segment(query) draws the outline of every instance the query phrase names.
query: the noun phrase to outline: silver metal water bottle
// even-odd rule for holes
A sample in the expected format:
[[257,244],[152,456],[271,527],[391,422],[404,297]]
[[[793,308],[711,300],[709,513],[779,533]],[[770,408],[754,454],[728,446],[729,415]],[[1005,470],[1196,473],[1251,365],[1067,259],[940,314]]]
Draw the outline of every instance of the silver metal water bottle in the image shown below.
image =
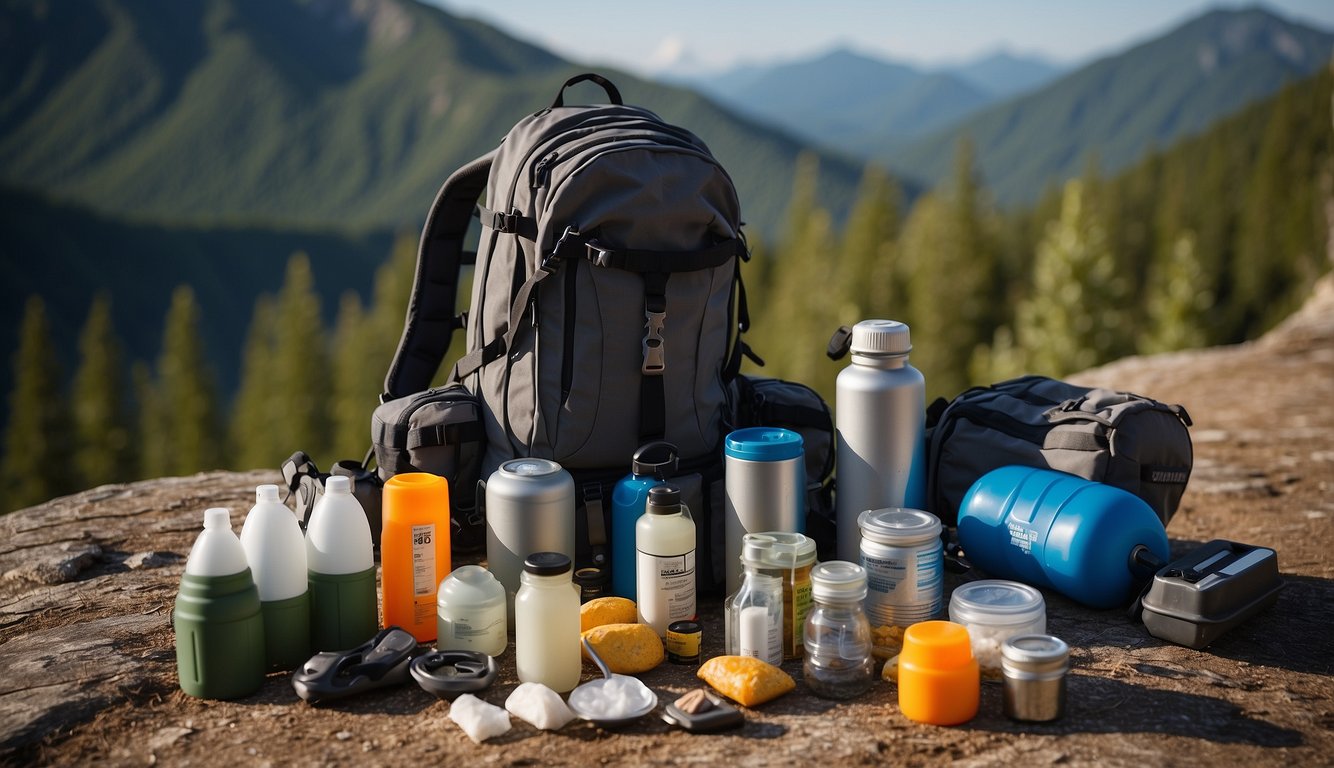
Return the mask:
[[725,438],[725,496],[724,553],[727,593],[732,595],[740,585],[742,569],[741,562],[743,539],[747,533],[776,532],[805,533],[805,479],[803,439],[799,433],[786,429],[766,427],[752,427],[733,431]]
[[535,458],[521,458],[503,462],[485,483],[487,539],[487,567],[506,589],[510,626],[514,626],[513,621],[514,602],[526,558],[536,552],[555,552],[565,555],[573,562],[575,555],[575,487],[572,477],[557,462]]
[[837,467],[836,507],[837,511],[837,559],[858,563],[860,542],[858,517],[863,511],[888,507],[926,509],[925,456],[925,392],[923,375],[907,362],[911,347],[909,326],[892,320],[864,320],[852,328],[850,349],[852,362],[838,375],[836,387]]

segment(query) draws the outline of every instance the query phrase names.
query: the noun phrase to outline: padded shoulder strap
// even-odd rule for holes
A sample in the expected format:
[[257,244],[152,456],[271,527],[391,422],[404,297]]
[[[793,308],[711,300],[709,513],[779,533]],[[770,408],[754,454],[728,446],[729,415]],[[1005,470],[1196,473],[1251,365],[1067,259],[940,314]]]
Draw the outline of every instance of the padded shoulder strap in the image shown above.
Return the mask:
[[473,211],[485,189],[495,152],[493,151],[456,170],[443,184],[432,205],[421,236],[413,288],[406,315],[404,331],[386,377],[382,403],[428,388],[450,346],[455,331],[462,327],[461,319],[455,314],[460,272],[464,262],[463,243]]

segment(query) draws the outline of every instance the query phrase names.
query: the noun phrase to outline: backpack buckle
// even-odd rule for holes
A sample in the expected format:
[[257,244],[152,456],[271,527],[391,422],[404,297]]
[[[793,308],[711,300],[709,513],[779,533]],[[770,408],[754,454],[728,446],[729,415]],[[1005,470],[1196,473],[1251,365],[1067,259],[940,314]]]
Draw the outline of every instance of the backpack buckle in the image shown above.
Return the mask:
[[662,334],[665,322],[665,311],[657,312],[646,309],[646,334],[643,340],[643,360],[641,371],[644,375],[661,376],[665,369],[665,363],[664,340]]

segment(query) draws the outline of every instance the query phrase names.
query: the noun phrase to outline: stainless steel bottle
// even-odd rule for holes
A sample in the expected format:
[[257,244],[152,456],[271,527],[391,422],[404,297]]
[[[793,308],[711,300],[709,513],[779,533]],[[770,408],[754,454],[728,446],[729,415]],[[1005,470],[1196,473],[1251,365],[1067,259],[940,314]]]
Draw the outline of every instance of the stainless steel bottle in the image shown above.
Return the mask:
[[909,327],[892,320],[865,320],[854,326],[851,338],[851,363],[838,375],[836,389],[837,465],[837,497],[838,559],[858,563],[860,538],[858,516],[865,510],[895,507],[926,509],[924,422],[925,418],[924,376],[907,362],[911,347]]
[[740,585],[742,541],[745,534],[775,531],[805,533],[804,462],[803,438],[798,433],[781,428],[755,427],[732,431],[725,440],[725,559],[727,593],[733,594]]
[[521,458],[504,462],[485,483],[487,539],[487,567],[506,589],[510,623],[513,627],[513,608],[526,558],[536,552],[557,552],[573,561],[575,557],[575,487],[572,477],[557,462],[535,458]]

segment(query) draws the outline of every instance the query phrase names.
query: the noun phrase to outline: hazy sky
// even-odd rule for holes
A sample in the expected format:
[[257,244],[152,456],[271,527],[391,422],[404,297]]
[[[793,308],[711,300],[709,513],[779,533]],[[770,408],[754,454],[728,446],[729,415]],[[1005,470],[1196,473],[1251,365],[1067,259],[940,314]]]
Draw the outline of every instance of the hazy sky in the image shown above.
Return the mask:
[[[673,0],[650,2],[631,0],[429,0],[457,14],[479,18],[582,64],[608,63],[640,73],[686,63],[697,69],[716,69],[743,62],[796,58],[843,45],[865,52],[921,64],[949,63],[1003,48],[1069,64],[1109,53],[1153,36],[1212,7],[1238,7],[1255,4],[1198,0],[1121,0],[1101,2],[1078,0],[781,0]],[[1270,0],[1266,6],[1284,16],[1334,31],[1334,0]]]

